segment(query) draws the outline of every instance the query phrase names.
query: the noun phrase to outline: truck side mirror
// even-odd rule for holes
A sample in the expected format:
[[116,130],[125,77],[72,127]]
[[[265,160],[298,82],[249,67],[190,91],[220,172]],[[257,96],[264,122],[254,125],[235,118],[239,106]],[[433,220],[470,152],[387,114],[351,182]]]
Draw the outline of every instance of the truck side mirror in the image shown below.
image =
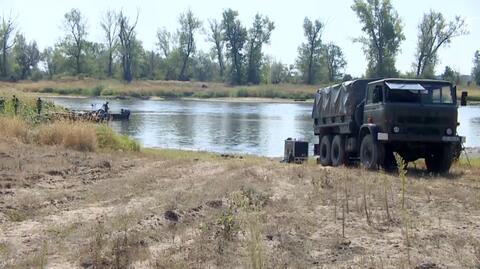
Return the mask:
[[461,96],[461,106],[465,106],[467,105],[467,101],[468,93],[467,91],[462,91]]

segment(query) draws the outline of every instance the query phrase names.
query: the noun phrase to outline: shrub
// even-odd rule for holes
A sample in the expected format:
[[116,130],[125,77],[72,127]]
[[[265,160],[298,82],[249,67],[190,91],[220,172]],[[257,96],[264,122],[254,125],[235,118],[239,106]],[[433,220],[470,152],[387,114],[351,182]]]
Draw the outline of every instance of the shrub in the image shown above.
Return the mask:
[[91,94],[89,95],[94,96],[98,96],[102,95],[102,90],[103,92],[104,87],[100,85],[97,86],[92,89],[91,90]]
[[98,146],[101,148],[114,150],[129,151],[139,151],[140,149],[138,142],[127,136],[118,134],[114,132],[111,128],[104,124],[97,126],[96,131]]

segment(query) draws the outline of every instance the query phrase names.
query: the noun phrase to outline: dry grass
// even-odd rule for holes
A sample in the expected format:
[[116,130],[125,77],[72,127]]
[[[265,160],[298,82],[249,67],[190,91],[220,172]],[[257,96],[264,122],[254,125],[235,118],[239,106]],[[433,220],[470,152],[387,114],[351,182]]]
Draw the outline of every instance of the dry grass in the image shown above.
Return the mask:
[[279,98],[300,99],[312,97],[315,91],[320,86],[286,84],[274,85],[230,86],[223,83],[209,82],[192,82],[170,81],[135,81],[131,83],[126,83],[116,80],[76,79],[69,78],[52,81],[40,81],[36,82],[24,81],[13,83],[0,82],[0,89],[8,90],[12,91],[15,90],[26,92],[37,92],[57,94],[84,95],[124,96],[141,97],[155,96],[168,98],[175,97],[196,97],[200,98],[231,97],[256,97]]
[[56,147],[29,145],[0,138],[0,193],[0,267],[19,268],[44,264],[48,268],[70,268],[74,267],[97,268],[224,268],[228,267],[243,268],[416,268],[475,268],[479,263],[480,236],[478,225],[480,214],[480,167],[455,164],[447,177],[433,177],[424,170],[410,167],[403,179],[396,174],[385,174],[352,168],[323,168],[315,164],[287,165],[261,158],[223,158],[207,153],[166,150],[144,153],[80,152]]
[[63,121],[61,122],[53,122],[55,123],[41,125],[38,129],[36,139],[39,144],[48,145],[61,145],[73,149],[81,151],[95,151],[97,144],[96,126],[92,123],[78,122],[71,122]]
[[7,137],[19,139],[24,142],[28,142],[29,138],[29,127],[27,123],[23,120],[17,117],[0,117],[0,135],[4,137]]
[[98,125],[90,122],[74,121],[59,121],[36,124],[29,123],[25,120],[19,117],[0,117],[0,135],[5,138],[14,138],[26,143],[35,143],[41,145],[55,145],[80,151],[94,151],[98,149],[118,151],[140,151],[140,145],[134,140],[126,136],[115,133],[108,125],[104,124]]
[[476,85],[474,86],[457,86],[457,90],[458,100],[460,100],[460,96],[462,91],[467,91],[468,93],[468,98],[469,100],[479,102],[480,100],[480,87]]

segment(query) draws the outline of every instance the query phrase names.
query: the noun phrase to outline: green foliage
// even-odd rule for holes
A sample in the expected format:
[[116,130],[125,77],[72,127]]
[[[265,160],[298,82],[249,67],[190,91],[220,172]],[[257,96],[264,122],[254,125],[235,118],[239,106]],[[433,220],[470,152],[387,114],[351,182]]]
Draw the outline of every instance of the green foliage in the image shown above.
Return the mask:
[[74,74],[78,74],[82,73],[84,61],[83,57],[84,53],[84,46],[86,42],[85,37],[86,39],[87,34],[86,27],[86,20],[77,8],[72,9],[64,15],[64,26],[66,33],[65,39],[60,43],[63,48],[65,53],[70,60]]
[[42,114],[38,116],[37,110],[37,106],[36,99],[31,97],[21,96],[17,96],[18,102],[17,112],[15,115],[15,110],[13,98],[12,96],[6,95],[0,93],[0,100],[4,100],[3,106],[3,110],[0,106],[0,115],[11,117],[15,116],[20,118],[29,124],[35,125],[41,123],[47,122],[49,119],[47,115],[51,113],[60,111],[64,110],[60,107],[57,107],[51,102],[42,99]]
[[247,31],[238,18],[238,12],[231,9],[228,9],[223,12],[222,26],[224,34],[224,39],[226,43],[227,51],[227,55],[231,62],[230,71],[229,69],[230,82],[233,84],[239,85],[243,84],[244,80],[244,72],[243,68],[244,62],[244,56],[243,49],[245,44],[247,40]]
[[475,53],[474,57],[473,62],[472,76],[477,85],[480,85],[480,52],[478,49]]
[[435,78],[434,72],[438,60],[437,52],[440,47],[448,45],[454,37],[466,34],[465,20],[458,16],[452,21],[447,23],[441,12],[430,11],[429,13],[424,14],[423,18],[418,27],[419,30],[416,57],[416,61],[414,64],[416,71],[416,77],[429,78]]
[[261,69],[263,56],[262,49],[263,44],[268,44],[270,41],[271,32],[275,29],[274,23],[270,21],[268,17],[257,14],[255,17],[252,28],[248,32],[248,55],[247,78],[247,83],[258,84],[261,82],[261,78],[260,69]]
[[13,51],[15,56],[15,60],[19,67],[19,72],[18,77],[21,79],[25,79],[31,74],[32,68],[36,67],[40,59],[40,53],[38,49],[37,45],[35,41],[28,43],[26,42],[25,37],[21,34],[17,34],[15,41],[15,45]]
[[323,56],[328,72],[328,78],[329,82],[339,81],[343,77],[342,71],[346,65],[346,62],[342,52],[341,48],[333,43],[328,43],[330,44],[325,45],[323,49]]
[[121,56],[122,75],[122,79],[128,82],[133,81],[133,74],[132,67],[136,57],[136,51],[137,53],[136,47],[138,47],[139,42],[137,42],[135,29],[138,21],[138,13],[136,20],[132,23],[126,15],[121,11],[118,16],[119,34],[119,42],[120,40],[119,52]]
[[220,225],[221,233],[222,237],[226,240],[232,240],[235,233],[238,231],[239,227],[238,221],[236,219],[232,209],[228,208],[229,209],[224,210],[221,214],[217,219],[217,224]]
[[102,124],[97,127],[96,133],[97,135],[97,141],[99,148],[120,151],[140,151],[140,145],[136,141],[129,137],[125,135],[121,135],[113,131],[107,124]]
[[442,75],[442,79],[448,81],[449,81],[454,84],[459,84],[460,80],[460,75],[459,73],[448,66],[446,66],[443,74]]
[[180,15],[179,20],[180,27],[179,31],[179,46],[180,54],[182,59],[182,63],[178,80],[182,81],[189,80],[187,73],[190,57],[196,52],[196,46],[194,36],[196,31],[202,27],[201,21],[193,15],[193,12],[189,9],[187,12]]
[[301,72],[303,77],[303,82],[307,84],[313,84],[319,81],[321,79],[319,78],[321,63],[321,54],[322,42],[321,38],[324,24],[318,20],[312,22],[307,16],[304,20],[303,29],[304,27],[304,34],[307,40],[306,42],[301,44],[298,50],[299,55],[297,61],[297,65]]
[[355,0],[352,8],[356,13],[362,25],[362,29],[367,36],[357,38],[356,41],[362,43],[366,55],[369,62],[366,77],[394,77],[398,75],[395,65],[395,58],[400,48],[400,44],[405,38],[403,32],[401,20],[397,13],[393,7],[390,0]]

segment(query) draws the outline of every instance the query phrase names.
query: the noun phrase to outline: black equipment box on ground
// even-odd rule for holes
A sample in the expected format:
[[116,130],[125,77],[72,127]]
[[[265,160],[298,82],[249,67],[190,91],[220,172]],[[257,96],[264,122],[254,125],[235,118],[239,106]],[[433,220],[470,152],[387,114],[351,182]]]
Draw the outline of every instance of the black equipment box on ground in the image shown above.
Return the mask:
[[284,153],[284,162],[291,163],[293,162],[298,163],[308,160],[308,153],[309,143],[305,141],[301,141],[294,139],[289,138],[285,140]]

